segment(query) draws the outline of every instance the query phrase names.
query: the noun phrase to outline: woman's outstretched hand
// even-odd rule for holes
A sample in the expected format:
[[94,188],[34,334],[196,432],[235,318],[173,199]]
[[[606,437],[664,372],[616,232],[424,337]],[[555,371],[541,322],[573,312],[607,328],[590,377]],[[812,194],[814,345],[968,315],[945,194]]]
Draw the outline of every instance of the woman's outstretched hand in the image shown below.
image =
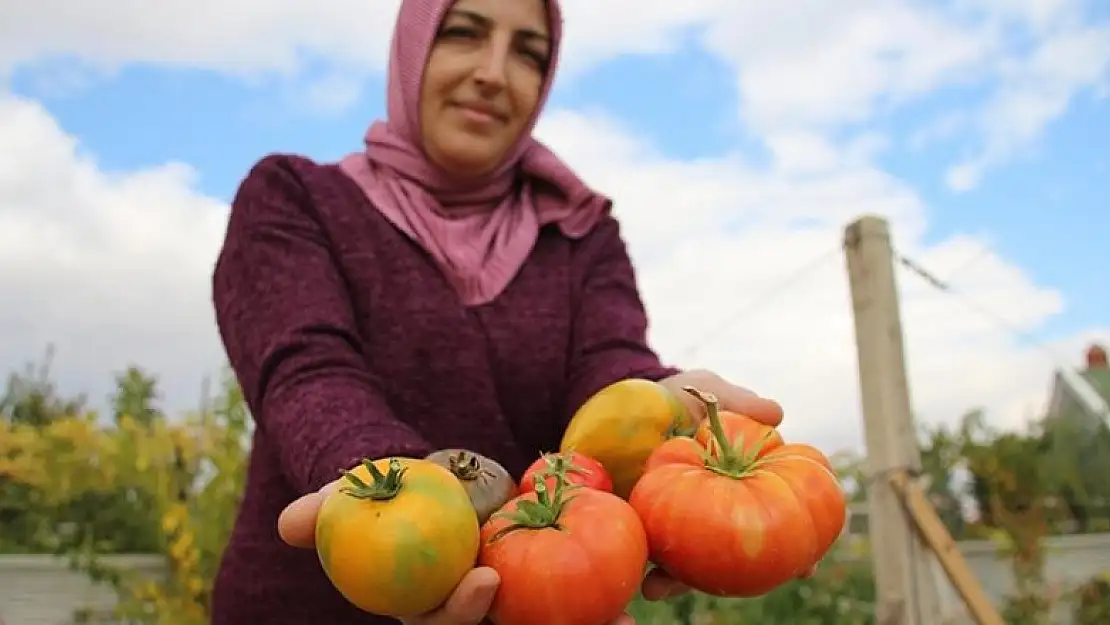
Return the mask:
[[[452,594],[442,606],[429,613],[402,621],[408,625],[478,625],[484,621],[498,589],[500,581],[497,571],[487,567],[477,567],[466,574]],[[336,480],[317,492],[300,497],[285,508],[278,519],[278,531],[282,539],[292,546],[303,548],[313,548],[315,544],[315,527],[320,508],[326,496],[339,487],[340,481]],[[677,594],[685,589],[657,571],[652,571],[643,582],[643,593],[647,599],[656,600]],[[634,625],[634,620],[625,614],[610,625]]]

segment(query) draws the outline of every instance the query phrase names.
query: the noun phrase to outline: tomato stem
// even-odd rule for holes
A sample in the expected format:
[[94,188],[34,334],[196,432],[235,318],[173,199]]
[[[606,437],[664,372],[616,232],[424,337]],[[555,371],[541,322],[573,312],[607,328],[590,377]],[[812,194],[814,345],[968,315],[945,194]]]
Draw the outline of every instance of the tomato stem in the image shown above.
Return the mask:
[[760,440],[748,450],[742,435],[734,441],[729,441],[721,420],[719,401],[715,394],[689,386],[683,389],[697,398],[705,404],[711,437],[706,446],[705,461],[707,468],[717,473],[734,477],[742,477],[750,473],[760,465],[761,452],[775,432],[769,429]]
[[352,485],[341,488],[341,492],[357,499],[366,499],[381,501],[392,499],[399,493],[403,486],[403,477],[407,469],[403,467],[397,458],[390,458],[388,465],[388,470],[384,475],[370,459],[363,459],[361,464],[370,474],[372,478],[372,483],[368,483],[357,475],[350,471],[343,471],[343,474]]
[[726,468],[730,468],[736,463],[737,459],[732,442],[728,440],[721,421],[720,414],[719,401],[715,394],[700,390],[692,386],[687,386],[682,389],[692,395],[705,404],[710,432],[712,436],[711,443],[716,443],[708,445],[710,453]]
[[[550,528],[561,529],[560,522],[563,511],[568,503],[575,498],[566,494],[581,487],[570,483],[566,476],[567,471],[576,467],[572,462],[558,455],[563,461],[552,459],[545,455],[548,462],[547,468],[534,474],[535,483],[533,489],[536,499],[518,499],[514,510],[498,512],[492,517],[506,519],[511,523],[497,532],[489,539],[491,543],[514,531],[526,529],[539,529]],[[554,477],[554,491],[548,489],[546,477]]]

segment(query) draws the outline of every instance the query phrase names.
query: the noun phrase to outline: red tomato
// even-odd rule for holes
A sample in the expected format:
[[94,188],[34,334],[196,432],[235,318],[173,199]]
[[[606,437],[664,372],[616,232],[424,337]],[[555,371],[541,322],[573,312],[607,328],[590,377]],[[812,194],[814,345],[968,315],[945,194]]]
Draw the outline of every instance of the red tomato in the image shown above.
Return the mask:
[[827,458],[817,449],[803,444],[785,444],[774,429],[737,414],[719,414],[715,397],[689,389],[707,403],[709,417],[693,438],[679,437],[665,442],[652,453],[628,501],[642,519],[649,543],[651,560],[684,584],[705,593],[725,597],[749,597],[762,595],[793,579],[805,576],[821,560],[841,533],[847,518],[846,499]]
[[559,480],[551,492],[542,480],[533,491],[516,497],[482,527],[478,565],[491,567],[499,573],[501,582],[489,614],[490,621],[498,625],[597,625],[611,622],[620,616],[638,592],[648,558],[647,540],[640,519],[628,503],[611,493],[587,488],[564,491],[566,481]]
[[563,473],[570,484],[612,493],[613,487],[612,478],[601,463],[594,459],[577,452],[545,454],[526,469],[521,479],[519,493],[533,492],[536,479],[539,474],[546,474],[545,481],[550,492],[555,489],[555,473]]

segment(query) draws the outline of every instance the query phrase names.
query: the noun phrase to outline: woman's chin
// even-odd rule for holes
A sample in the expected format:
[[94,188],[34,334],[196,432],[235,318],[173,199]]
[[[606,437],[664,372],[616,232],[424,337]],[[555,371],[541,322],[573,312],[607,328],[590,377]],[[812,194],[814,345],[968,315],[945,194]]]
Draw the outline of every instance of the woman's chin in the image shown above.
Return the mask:
[[452,142],[450,145],[446,145],[433,156],[433,160],[446,172],[451,176],[455,178],[465,179],[481,177],[495,169],[503,155],[500,151],[492,149],[488,142],[468,138]]

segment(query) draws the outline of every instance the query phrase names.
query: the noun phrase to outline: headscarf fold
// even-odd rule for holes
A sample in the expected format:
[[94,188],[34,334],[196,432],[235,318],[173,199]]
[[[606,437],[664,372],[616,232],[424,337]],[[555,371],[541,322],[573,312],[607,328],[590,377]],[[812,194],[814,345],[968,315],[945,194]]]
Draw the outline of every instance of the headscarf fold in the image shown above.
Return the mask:
[[428,252],[466,306],[489,303],[507,287],[531,253],[542,226],[555,223],[566,237],[582,238],[609,211],[610,199],[593,191],[549,149],[531,136],[550,91],[562,36],[562,14],[557,0],[546,0],[551,42],[551,60],[534,114],[497,169],[480,179],[461,183],[452,179],[427,158],[421,146],[420,119],[420,95],[424,70],[440,24],[455,0],[403,0],[394,30],[389,63],[387,121],[375,121],[364,135],[365,150],[350,154],[340,161],[340,168],[363,190],[372,205],[387,219]]

